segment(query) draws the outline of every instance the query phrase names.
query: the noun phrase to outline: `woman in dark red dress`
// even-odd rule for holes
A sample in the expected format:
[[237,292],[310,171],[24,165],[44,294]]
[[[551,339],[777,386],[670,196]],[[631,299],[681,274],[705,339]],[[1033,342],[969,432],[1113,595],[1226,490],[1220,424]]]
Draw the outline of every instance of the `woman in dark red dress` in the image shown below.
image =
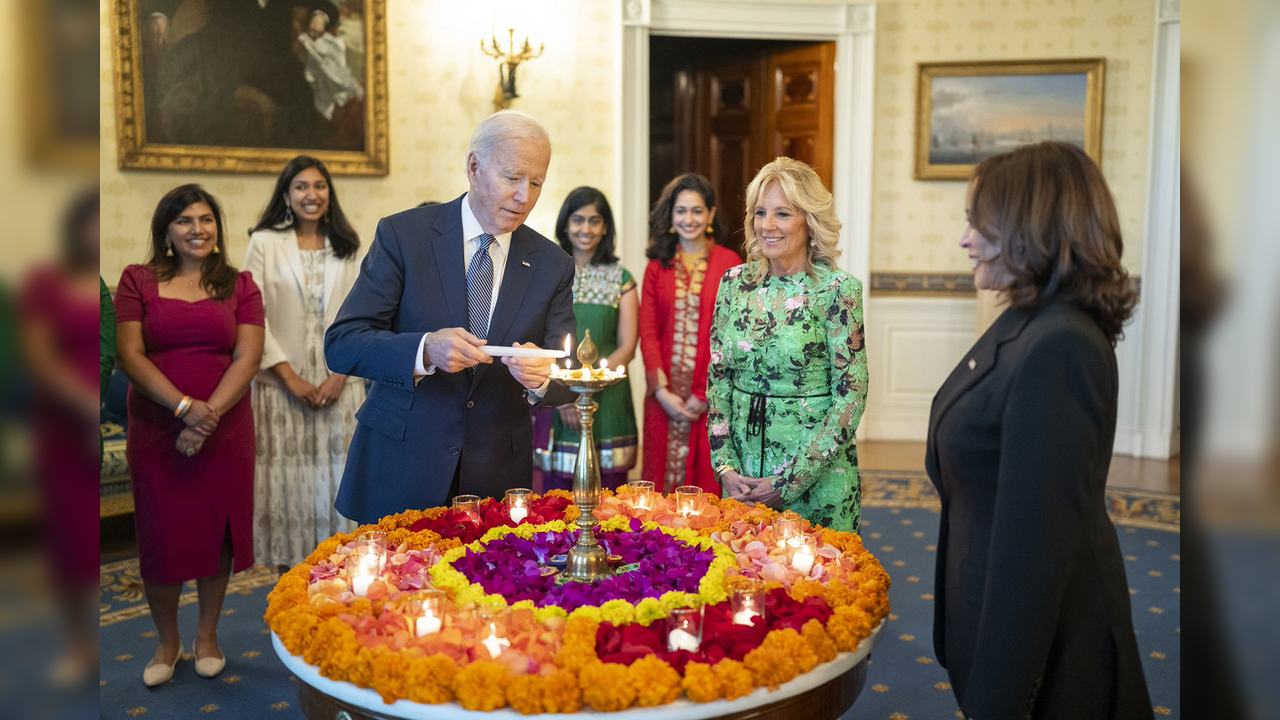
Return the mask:
[[706,423],[706,387],[710,357],[709,336],[717,292],[721,278],[728,269],[743,263],[739,255],[715,241],[725,235],[716,211],[715,188],[702,175],[687,173],[669,181],[650,216],[650,241],[645,255],[651,259],[645,271],[639,315],[639,334],[647,381],[643,426],[643,479],[652,481],[660,492],[669,493],[680,485],[694,485],[719,496],[720,487],[712,467]]
[[144,672],[144,682],[150,687],[170,680],[182,648],[176,621],[182,583],[196,578],[200,604],[199,623],[193,648],[197,673],[205,678],[219,674],[226,662],[217,645],[217,625],[229,575],[252,566],[252,515],[255,448],[253,420],[247,390],[263,356],[264,314],[260,292],[248,272],[241,273],[227,263],[221,213],[214,198],[196,184],[173,189],[160,201],[152,220],[151,252],[147,264],[126,267],[116,293],[118,365],[129,378],[127,459],[133,484],[140,569],[150,609],[159,635],[159,648]]

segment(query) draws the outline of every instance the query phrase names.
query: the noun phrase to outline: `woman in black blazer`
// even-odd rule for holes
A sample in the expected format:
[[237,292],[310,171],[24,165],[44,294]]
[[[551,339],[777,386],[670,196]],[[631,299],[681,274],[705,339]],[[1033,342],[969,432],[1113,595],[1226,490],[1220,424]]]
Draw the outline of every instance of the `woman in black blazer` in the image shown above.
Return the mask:
[[958,365],[932,401],[926,464],[942,502],[936,571],[934,644],[965,716],[979,720],[1011,718],[1152,718],[1152,712],[1134,635],[1125,572],[1117,536],[1105,509],[1104,492],[1116,426],[1118,382],[1114,345],[1136,301],[1121,263],[1122,241],[1114,203],[1099,169],[1080,149],[1064,143],[1040,143],[987,159],[975,169],[966,207],[967,224],[960,243],[973,261],[976,287],[999,291],[1010,305]]

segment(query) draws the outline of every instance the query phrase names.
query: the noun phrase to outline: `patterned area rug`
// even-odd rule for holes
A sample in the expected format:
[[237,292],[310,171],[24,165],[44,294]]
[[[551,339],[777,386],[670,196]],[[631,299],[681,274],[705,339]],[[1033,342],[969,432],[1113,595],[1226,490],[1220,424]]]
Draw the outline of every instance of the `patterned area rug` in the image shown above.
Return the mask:
[[[143,595],[136,559],[102,565],[100,709],[102,718],[275,718],[298,720],[303,717],[297,707],[295,679],[276,658],[262,618],[268,593],[278,579],[274,571],[258,567],[232,577],[220,627],[220,644],[229,661],[218,679],[198,678],[190,654],[197,610],[194,582],[184,588],[179,613],[186,659],[179,664],[173,682],[149,690],[140,682],[143,669],[154,652],[155,634]],[[938,498],[924,473],[864,471],[864,540],[885,565],[893,579],[891,598],[893,613],[872,658],[866,690],[843,719],[899,720],[951,718],[959,713],[944,670],[936,664],[931,643],[933,567],[938,518]],[[1179,548],[1180,500],[1174,495],[1118,491],[1108,493],[1108,502],[1126,556],[1139,644],[1157,717],[1179,716],[1180,655]]]

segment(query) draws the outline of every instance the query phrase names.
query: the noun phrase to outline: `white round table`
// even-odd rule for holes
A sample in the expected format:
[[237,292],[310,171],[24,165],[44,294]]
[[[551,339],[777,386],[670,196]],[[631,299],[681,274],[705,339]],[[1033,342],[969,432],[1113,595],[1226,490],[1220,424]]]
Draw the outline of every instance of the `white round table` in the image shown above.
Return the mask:
[[[841,652],[834,661],[822,664],[771,692],[765,688],[758,688],[750,694],[732,701],[722,700],[699,704],[683,698],[672,703],[650,708],[636,708],[614,713],[602,713],[587,709],[578,713],[545,715],[569,720],[607,716],[613,720],[707,720],[713,718],[749,717],[754,719],[803,717],[807,720],[835,719],[844,713],[860,693],[866,676],[867,659],[883,627],[883,620],[854,652]],[[510,707],[491,712],[468,711],[456,704],[428,705],[402,700],[387,705],[375,691],[321,676],[317,668],[288,653],[276,635],[272,633],[273,647],[283,663],[299,680],[299,698],[303,714],[310,720],[512,720],[525,717]]]

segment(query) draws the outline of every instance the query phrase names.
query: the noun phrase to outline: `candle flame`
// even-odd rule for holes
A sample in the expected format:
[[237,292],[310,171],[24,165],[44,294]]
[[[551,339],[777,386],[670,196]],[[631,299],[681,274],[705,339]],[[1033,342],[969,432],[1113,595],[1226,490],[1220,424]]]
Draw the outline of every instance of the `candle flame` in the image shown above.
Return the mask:
[[603,369],[607,369],[608,365],[607,362],[607,358],[601,360],[600,367]]
[[568,369],[569,365],[570,352],[571,348],[571,335],[566,335],[564,349],[566,360],[566,369]]

